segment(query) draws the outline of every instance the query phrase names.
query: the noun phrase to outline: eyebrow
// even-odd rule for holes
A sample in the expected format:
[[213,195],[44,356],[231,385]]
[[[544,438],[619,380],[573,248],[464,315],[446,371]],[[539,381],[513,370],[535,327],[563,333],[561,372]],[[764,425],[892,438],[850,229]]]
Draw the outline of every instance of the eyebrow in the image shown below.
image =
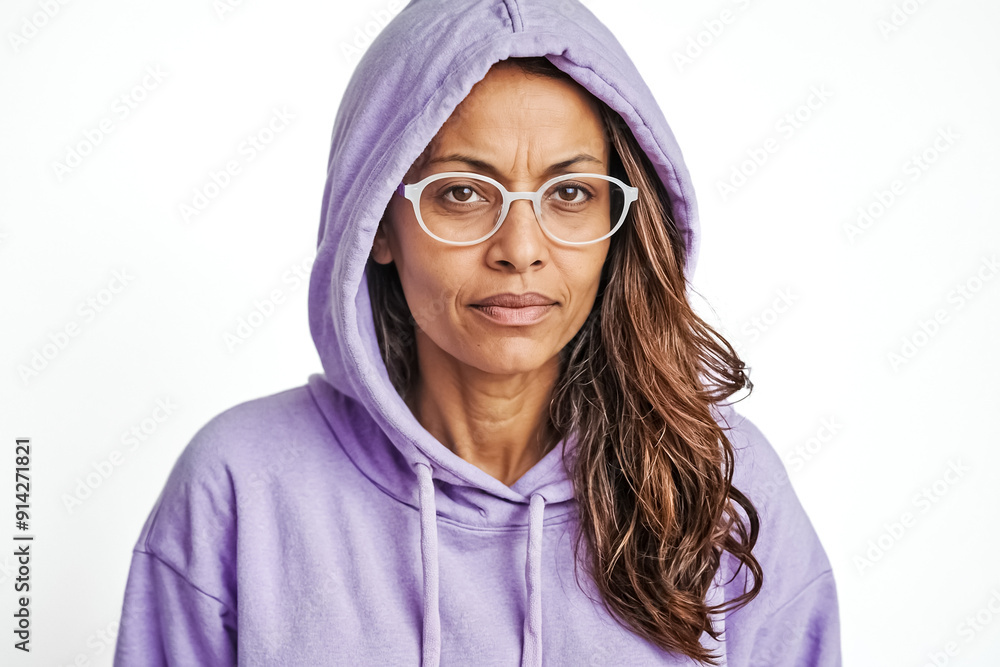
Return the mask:
[[[495,176],[499,176],[499,170],[493,165],[483,160],[464,154],[454,153],[431,159],[427,164],[454,162],[464,163],[483,173]],[[549,174],[562,171],[579,162],[592,162],[603,165],[603,161],[591,155],[585,153],[581,153],[571,158],[551,165],[542,173]]]

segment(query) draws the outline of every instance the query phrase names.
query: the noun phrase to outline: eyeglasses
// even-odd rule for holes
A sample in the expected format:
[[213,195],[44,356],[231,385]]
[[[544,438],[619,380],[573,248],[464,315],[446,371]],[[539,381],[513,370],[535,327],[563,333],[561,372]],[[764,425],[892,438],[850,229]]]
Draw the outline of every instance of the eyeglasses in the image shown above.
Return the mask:
[[587,173],[572,173],[555,177],[533,192],[510,192],[499,182],[486,176],[465,172],[445,172],[432,175],[415,184],[400,184],[395,192],[412,203],[417,220],[426,233],[443,243],[462,246],[480,243],[495,234],[505,220],[512,202],[522,198],[532,201],[536,217],[544,233],[555,242],[571,245],[587,245],[607,239],[621,227],[631,205],[638,198],[638,189],[610,176]]

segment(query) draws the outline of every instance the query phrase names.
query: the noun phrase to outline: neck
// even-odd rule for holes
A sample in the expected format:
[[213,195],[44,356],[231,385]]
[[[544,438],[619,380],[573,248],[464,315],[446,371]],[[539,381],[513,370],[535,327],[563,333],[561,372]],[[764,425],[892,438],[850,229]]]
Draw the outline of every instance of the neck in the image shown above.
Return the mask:
[[509,486],[535,465],[555,443],[556,438],[548,419],[549,400],[558,375],[559,361],[558,355],[536,370],[509,375],[490,374],[464,364],[444,352],[418,332],[417,351],[420,373],[406,402],[417,419],[425,429],[457,455]]

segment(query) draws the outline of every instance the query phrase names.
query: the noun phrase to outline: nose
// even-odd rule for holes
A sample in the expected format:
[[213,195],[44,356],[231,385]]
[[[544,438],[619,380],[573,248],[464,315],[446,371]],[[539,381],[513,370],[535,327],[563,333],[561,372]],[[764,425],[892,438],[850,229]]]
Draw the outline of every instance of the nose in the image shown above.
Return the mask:
[[539,268],[546,263],[548,255],[548,240],[543,231],[536,216],[532,201],[528,199],[519,199],[512,201],[500,229],[488,240],[489,246],[487,258],[491,264],[521,272],[533,267]]

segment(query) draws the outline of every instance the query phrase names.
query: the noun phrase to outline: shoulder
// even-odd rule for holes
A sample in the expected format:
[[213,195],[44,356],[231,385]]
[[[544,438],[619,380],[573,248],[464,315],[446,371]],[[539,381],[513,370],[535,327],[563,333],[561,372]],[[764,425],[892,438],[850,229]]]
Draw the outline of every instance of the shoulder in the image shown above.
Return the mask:
[[177,491],[181,487],[197,488],[212,493],[218,502],[232,492],[233,486],[273,467],[278,462],[312,456],[328,442],[329,429],[306,384],[236,404],[214,416],[198,429],[178,456],[166,484],[165,491]]
[[213,417],[197,430],[176,460],[165,485],[163,495],[195,492],[211,496],[214,502],[221,503],[231,496],[235,486],[255,471],[266,470],[276,459],[301,457],[326,440],[323,436],[328,428],[306,384],[234,405]]
[[235,405],[214,416],[199,429],[181,455],[179,460],[203,463],[236,463],[242,458],[273,454],[275,442],[298,442],[312,434],[324,423],[307,386],[303,385],[266,396],[253,399]]
[[[720,409],[718,421],[725,429],[734,450],[733,486],[748,498],[757,512],[760,524],[758,539],[753,551],[764,573],[761,594],[736,615],[766,618],[792,605],[801,604],[811,599],[813,604],[836,607],[834,579],[830,561],[815,529],[799,499],[783,462],[772,444],[755,424],[730,406]],[[742,575],[737,578],[741,588],[745,579]],[[730,575],[736,569],[730,562]]]
[[137,540],[135,551],[153,556],[190,581],[228,604],[235,594],[235,563],[236,521],[247,496],[275,464],[287,465],[290,459],[308,457],[321,436],[324,423],[306,386],[301,386],[244,402],[227,409],[207,421],[194,435],[178,456]]
[[733,485],[749,496],[749,491],[753,489],[757,502],[764,503],[792,487],[784,464],[773,446],[757,425],[730,405],[719,408],[717,421],[725,430],[734,451],[734,464]]

